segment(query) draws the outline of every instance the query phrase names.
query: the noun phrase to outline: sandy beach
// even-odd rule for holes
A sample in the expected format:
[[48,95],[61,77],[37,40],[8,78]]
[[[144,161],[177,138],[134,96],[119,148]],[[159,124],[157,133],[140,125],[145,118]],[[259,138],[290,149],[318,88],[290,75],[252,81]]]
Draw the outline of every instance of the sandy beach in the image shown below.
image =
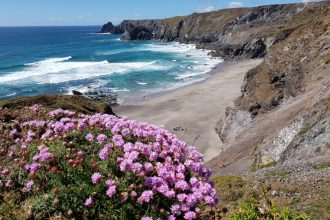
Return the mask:
[[225,62],[218,65],[217,68],[210,73],[210,77],[204,81],[181,88],[164,94],[159,96],[142,99],[132,100],[128,100],[118,107],[114,108],[114,112],[119,116],[127,116],[131,119],[148,122],[157,125],[163,125],[169,130],[174,133],[188,144],[196,146],[200,152],[205,155],[205,161],[209,160],[220,153],[222,149],[222,143],[215,130],[216,123],[223,117],[227,106],[232,106],[234,101],[240,94],[240,89],[246,72],[252,68],[260,64],[261,60],[250,60],[234,63],[229,63]]

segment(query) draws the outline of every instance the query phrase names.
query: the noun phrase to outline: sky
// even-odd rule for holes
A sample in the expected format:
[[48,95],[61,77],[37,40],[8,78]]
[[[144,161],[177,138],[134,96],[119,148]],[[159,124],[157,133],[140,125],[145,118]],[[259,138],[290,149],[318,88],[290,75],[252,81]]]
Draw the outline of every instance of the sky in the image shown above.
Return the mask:
[[300,2],[309,2],[314,0],[0,0],[0,26],[57,26],[80,25],[101,25],[111,20],[115,25],[126,19],[146,19],[163,18],[181,15],[187,15],[196,12],[204,12],[216,10],[224,8],[239,7],[248,7],[271,4],[293,3]]

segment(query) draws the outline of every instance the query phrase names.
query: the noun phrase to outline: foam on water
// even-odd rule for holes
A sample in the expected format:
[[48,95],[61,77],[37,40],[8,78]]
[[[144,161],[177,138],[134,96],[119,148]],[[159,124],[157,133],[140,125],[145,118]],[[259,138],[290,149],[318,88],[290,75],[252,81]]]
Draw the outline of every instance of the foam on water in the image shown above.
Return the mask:
[[116,92],[130,92],[130,90],[126,88],[121,88],[123,89],[117,88],[111,88],[110,87],[111,91]]
[[128,52],[132,52],[132,50],[130,49],[118,49],[114,50],[101,51],[97,51],[96,50],[95,55],[100,56],[114,55],[117,54]]
[[168,67],[157,64],[156,61],[148,62],[139,62],[117,63],[111,63],[107,61],[91,62],[77,62],[69,61],[73,57],[64,57],[62,58],[52,58],[43,60],[38,62],[27,64],[25,69],[21,71],[10,73],[0,77],[0,83],[10,83],[13,81],[32,81],[39,84],[50,83],[59,83],[98,77],[107,75],[116,74],[120,74],[135,71],[164,70]]
[[121,41],[121,39],[120,38],[116,38],[114,39],[105,39],[97,40],[93,40],[90,42],[97,43],[107,43],[117,41]]
[[196,50],[196,46],[189,44],[182,44],[176,42],[174,43],[154,44],[147,44],[140,48],[139,50],[148,51],[158,52],[171,53],[184,53],[191,52],[195,50]]
[[147,85],[149,83],[139,81],[135,82],[139,85]]
[[14,96],[18,93],[14,92],[7,95],[1,97],[9,97]]

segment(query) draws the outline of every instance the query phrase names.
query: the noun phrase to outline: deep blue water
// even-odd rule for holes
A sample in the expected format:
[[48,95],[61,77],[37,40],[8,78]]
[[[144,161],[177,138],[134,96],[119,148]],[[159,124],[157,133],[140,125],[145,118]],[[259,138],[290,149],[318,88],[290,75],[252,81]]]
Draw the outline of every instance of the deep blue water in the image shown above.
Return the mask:
[[207,56],[207,51],[197,50],[191,45],[184,45],[176,43],[164,43],[157,41],[120,41],[120,35],[94,34],[101,28],[95,26],[91,27],[0,27],[0,99],[25,95],[32,95],[46,93],[54,93],[69,94],[74,90],[85,92],[96,90],[107,92],[117,93],[122,98],[141,93],[152,93],[179,87],[205,78],[206,73],[220,60],[214,60]]

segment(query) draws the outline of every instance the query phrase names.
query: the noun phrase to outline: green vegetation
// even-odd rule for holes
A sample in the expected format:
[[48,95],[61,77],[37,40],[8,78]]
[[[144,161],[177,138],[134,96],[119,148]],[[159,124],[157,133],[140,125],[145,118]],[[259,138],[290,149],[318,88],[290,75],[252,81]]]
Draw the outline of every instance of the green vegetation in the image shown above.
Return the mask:
[[299,214],[287,208],[280,209],[275,206],[270,202],[264,202],[261,204],[254,200],[252,200],[241,204],[239,211],[232,214],[229,217],[230,220],[258,220],[262,219],[277,220],[304,220],[310,219],[304,214]]
[[330,102],[327,106],[327,110],[330,111]]
[[240,176],[219,176],[211,178],[214,183],[217,191],[222,201],[227,202],[237,201],[239,199],[244,195],[245,190],[244,186],[247,184],[245,180]]
[[276,166],[276,162],[274,160],[273,162],[266,164],[261,164],[255,163],[251,166],[251,170],[252,172],[256,171],[260,169],[275,167]]
[[302,136],[307,133],[310,129],[309,127],[305,127],[301,128],[301,130],[299,131],[299,135]]
[[326,162],[313,166],[313,168],[317,170],[329,168],[330,166],[330,161]]

